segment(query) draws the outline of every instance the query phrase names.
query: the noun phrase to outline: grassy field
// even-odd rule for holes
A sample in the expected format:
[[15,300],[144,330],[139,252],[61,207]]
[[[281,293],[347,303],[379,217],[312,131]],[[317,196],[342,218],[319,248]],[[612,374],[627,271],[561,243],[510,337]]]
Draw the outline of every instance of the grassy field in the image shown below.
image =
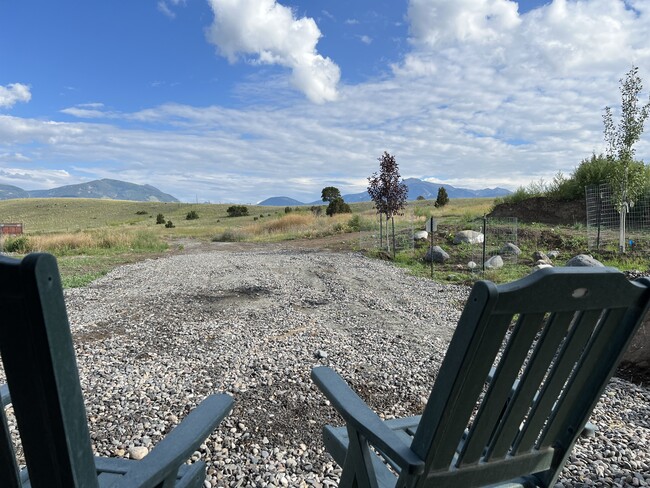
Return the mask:
[[[26,199],[0,201],[0,222],[22,222],[26,233],[20,238],[5,238],[2,249],[20,254],[35,251],[51,252],[58,257],[65,286],[82,286],[104,274],[117,265],[164,254],[177,245],[179,239],[191,238],[205,241],[264,242],[317,238],[353,232],[365,237],[358,240],[357,248],[382,258],[393,258],[377,248],[379,220],[370,202],[351,204],[352,213],[326,218],[324,204],[319,214],[308,207],[264,207],[247,205],[249,216],[229,217],[227,211],[229,204],[203,204],[140,202],[84,199]],[[492,209],[493,199],[452,199],[444,208],[435,208],[432,201],[414,201],[409,203],[403,215],[396,217],[396,235],[409,245],[394,257],[395,264],[409,268],[416,275],[431,276],[431,266],[423,261],[427,246],[413,247],[411,236],[413,231],[424,229],[427,220],[433,216],[439,224],[433,243],[447,249],[452,257],[447,264],[434,266],[433,278],[441,281],[470,282],[482,276],[467,271],[466,263],[478,257],[478,249],[452,245],[453,236],[460,229],[480,229],[482,217]],[[561,264],[573,255],[587,251],[584,227],[576,226],[566,228],[518,224],[518,243],[523,252],[518,262],[498,271],[488,272],[487,277],[499,282],[512,280],[530,272],[533,251],[557,249],[562,253],[556,264]],[[609,252],[597,257],[606,264],[625,269],[647,269],[645,254],[633,253],[622,256]],[[163,215],[168,226],[156,223],[159,214]],[[196,212],[198,219],[186,220],[188,212]]]

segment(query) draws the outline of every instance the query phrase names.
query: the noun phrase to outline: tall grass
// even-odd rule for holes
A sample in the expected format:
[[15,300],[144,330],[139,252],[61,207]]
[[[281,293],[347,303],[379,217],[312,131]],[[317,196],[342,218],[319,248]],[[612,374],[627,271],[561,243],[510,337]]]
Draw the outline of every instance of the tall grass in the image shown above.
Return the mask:
[[85,254],[99,254],[115,252],[157,252],[165,250],[167,246],[156,234],[146,231],[125,232],[117,229],[103,229],[95,231],[85,231],[81,232],[35,235],[25,235],[4,239],[4,249],[8,252],[15,252],[21,254],[32,252],[48,252],[58,256],[65,256]]

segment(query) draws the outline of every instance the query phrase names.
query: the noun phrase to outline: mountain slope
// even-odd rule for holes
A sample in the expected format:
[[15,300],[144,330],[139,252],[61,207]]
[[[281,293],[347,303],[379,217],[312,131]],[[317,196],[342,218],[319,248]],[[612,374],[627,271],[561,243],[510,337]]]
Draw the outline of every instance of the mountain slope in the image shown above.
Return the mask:
[[10,185],[0,185],[0,200],[12,199],[25,198],[29,198],[29,194],[24,190],[18,187]]
[[47,190],[34,190],[26,192],[27,196],[17,197],[4,197],[0,191],[0,199],[15,198],[84,198],[107,199],[141,201],[179,202],[176,198],[171,195],[165,193],[150,185],[141,185],[110,179],[102,179],[84,183],[64,186]]
[[[407,200],[416,200],[418,196],[423,196],[426,200],[436,199],[439,187],[444,187],[448,194],[449,198],[477,198],[503,196],[511,193],[509,190],[501,188],[474,190],[462,188],[458,188],[451,185],[427,182],[416,178],[410,178],[403,180],[408,188],[408,193]],[[367,192],[344,195],[343,197],[346,202],[351,203],[370,201],[370,197]]]
[[296,206],[305,205],[304,203],[294,199],[284,196],[279,197],[272,197],[258,203],[258,205],[263,206]]

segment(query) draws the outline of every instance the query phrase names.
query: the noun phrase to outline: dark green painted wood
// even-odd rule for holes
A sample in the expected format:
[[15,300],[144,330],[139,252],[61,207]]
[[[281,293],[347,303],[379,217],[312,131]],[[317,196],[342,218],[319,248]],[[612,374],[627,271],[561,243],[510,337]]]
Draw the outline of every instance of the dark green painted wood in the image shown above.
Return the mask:
[[[19,478],[19,470],[17,465],[11,436],[4,410],[5,403],[0,404],[0,478],[3,488],[20,488],[21,484]],[[9,399],[8,392],[6,389],[6,396],[5,400]]]
[[[5,388],[0,389],[3,405],[0,426],[0,486],[30,488],[89,488],[109,485],[113,487],[198,488],[203,486],[205,463],[197,463],[188,467],[183,464],[232,408],[233,399],[227,395],[211,395],[196,408],[141,461],[95,458],[92,452],[76,362],[56,261],[51,255],[33,254],[20,261],[0,256],[0,351],[11,394],[10,398]],[[4,407],[9,401],[13,406],[28,468],[20,473],[20,482],[16,482],[15,456],[6,425]]]
[[501,458],[507,455],[531,406],[536,398],[539,389],[561,342],[564,338],[575,316],[575,312],[561,312],[563,313],[552,314],[545,327],[527,366],[520,380],[516,382],[509,399],[509,403],[494,439],[486,455],[486,459]]
[[[644,279],[632,283],[614,269],[555,268],[538,272],[517,282],[498,286],[488,282],[479,282],[474,286],[448,349],[425,410],[419,421],[410,418],[381,422],[330,368],[314,368],[311,376],[346,421],[347,428],[324,427],[325,445],[338,463],[344,467],[341,486],[375,486],[372,476],[365,476],[357,465],[362,462],[368,472],[387,471],[376,455],[367,460],[367,444],[372,445],[391,460],[399,476],[395,486],[424,488],[466,486],[553,486],[578,436],[583,432],[592,411],[647,310],[650,299],[650,280]],[[409,451],[424,461],[424,472],[399,469],[409,456]],[[378,481],[378,486],[392,486],[392,480]],[[518,319],[508,335],[513,316]],[[410,449],[404,450],[412,433]]]

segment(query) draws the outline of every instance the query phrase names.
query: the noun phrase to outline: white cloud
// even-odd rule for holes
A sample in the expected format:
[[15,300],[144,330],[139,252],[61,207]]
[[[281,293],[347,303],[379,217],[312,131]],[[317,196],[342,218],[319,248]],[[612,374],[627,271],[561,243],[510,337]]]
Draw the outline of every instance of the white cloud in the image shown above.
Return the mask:
[[19,83],[14,83],[4,86],[0,85],[0,108],[11,108],[16,102],[29,102],[31,98],[30,86]]
[[360,35],[358,37],[363,44],[369,45],[372,43],[373,39],[370,37],[366,35]]
[[158,10],[170,19],[174,19],[176,17],[176,13],[174,12],[173,8],[179,5],[185,5],[186,0],[159,0],[157,4]]
[[[85,104],[63,109],[70,115],[105,118],[65,123],[0,115],[0,166],[33,170],[34,183],[46,188],[37,175],[49,168],[70,168],[64,184],[106,177],[151,184],[186,201],[253,202],[282,194],[307,202],[317,199],[323,186],[336,185],[344,194],[364,191],[367,176],[378,169],[377,159],[385,149],[396,155],[403,177],[428,177],[456,186],[474,188],[501,186],[511,188],[544,178],[548,182],[558,170],[568,173],[584,158],[604,149],[601,115],[604,105],[619,106],[618,80],[636,63],[647,86],[650,75],[650,49],[646,48],[650,14],[650,3],[636,2],[634,13],[617,0],[562,1],[513,17],[512,5],[504,0],[461,2],[461,10],[447,2],[412,0],[410,10],[412,48],[390,74],[361,84],[338,86],[338,100],[316,106],[300,96],[287,96],[287,78],[257,79],[240,92],[240,108],[198,107],[170,103],[133,113],[111,112],[100,104]],[[261,56],[262,39],[240,40],[243,19],[224,24],[236,27],[231,52],[235,59],[242,55]],[[648,129],[637,146],[637,156],[650,162],[650,133]],[[253,36],[272,40],[279,21],[270,15],[268,29]],[[267,48],[269,62],[289,56],[290,49]],[[259,28],[260,16],[249,14],[250,27]],[[298,22],[289,10],[285,27]],[[428,16],[433,24],[420,23],[413,17]],[[30,161],[19,161],[15,156],[21,154]],[[592,38],[603,50],[592,48]],[[429,10],[440,5],[434,16]]]
[[360,22],[356,19],[346,19],[345,22],[345,24],[350,25],[358,25]]
[[337,87],[340,77],[340,69],[331,59],[318,54],[315,46],[322,35],[314,20],[306,17],[297,19],[291,9],[280,4],[273,0],[208,0],[216,17],[207,34],[210,42],[216,45],[220,53],[233,63],[242,55],[253,55],[252,61],[262,64],[275,64],[292,69],[292,84],[307,96],[312,102],[323,103],[337,99]]
[[410,0],[408,10],[411,31],[414,42],[426,44],[431,47],[438,47],[452,44],[458,41],[463,42],[491,42],[499,39],[518,26],[520,20],[517,11],[517,3],[509,0],[456,0],[452,2],[444,0]]
[[24,155],[20,153],[0,153],[0,162],[26,162],[30,161],[30,158],[29,158]]
[[26,190],[41,189],[46,189],[64,185],[71,184],[70,175],[66,170],[53,170],[45,168],[20,168],[0,168],[0,183],[16,186]]

